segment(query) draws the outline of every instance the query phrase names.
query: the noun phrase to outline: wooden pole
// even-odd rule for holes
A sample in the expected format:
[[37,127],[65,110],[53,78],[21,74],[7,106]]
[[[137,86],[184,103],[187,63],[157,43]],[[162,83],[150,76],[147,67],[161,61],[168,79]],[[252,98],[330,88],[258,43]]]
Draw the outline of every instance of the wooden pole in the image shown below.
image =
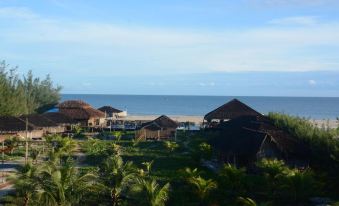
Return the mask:
[[25,147],[25,164],[29,163],[28,162],[28,117],[26,117],[26,132]]

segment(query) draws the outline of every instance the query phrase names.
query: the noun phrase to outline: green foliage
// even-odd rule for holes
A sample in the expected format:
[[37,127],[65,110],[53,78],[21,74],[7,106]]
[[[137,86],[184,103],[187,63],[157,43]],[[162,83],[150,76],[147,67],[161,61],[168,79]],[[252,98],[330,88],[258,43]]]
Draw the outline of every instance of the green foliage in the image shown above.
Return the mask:
[[220,185],[224,194],[226,191],[226,195],[234,197],[241,195],[245,195],[247,190],[247,177],[246,170],[243,168],[238,168],[230,164],[226,164],[220,169],[219,174],[219,179]]
[[58,135],[52,135],[46,137],[46,141],[50,144],[53,149],[53,152],[60,156],[68,156],[75,150],[77,146],[76,142],[72,139],[68,137],[62,137]]
[[[269,113],[269,118],[273,120],[276,126],[287,131],[293,135],[301,141],[306,143],[310,146],[312,154],[312,158],[318,166],[322,165],[326,167],[335,161],[339,159],[339,141],[335,137],[339,136],[339,129],[331,129],[328,127],[319,128],[315,126],[308,120],[304,118],[296,117],[278,113]],[[338,167],[338,164],[335,165]]]
[[103,180],[107,192],[110,196],[112,205],[116,206],[121,204],[124,196],[126,196],[125,192],[127,187],[131,182],[136,177],[137,171],[132,162],[130,161],[124,163],[123,159],[119,155],[114,155],[114,156],[107,158],[100,167],[99,173],[101,180]]
[[312,195],[319,194],[319,190],[321,189],[321,185],[316,181],[313,172],[309,169],[303,170],[291,169],[286,166],[283,161],[275,160],[264,159],[257,163],[257,166],[266,179],[268,187],[267,187],[269,194],[272,198],[276,198],[288,202],[292,202],[296,203],[303,202],[307,201]]
[[214,180],[210,179],[205,179],[200,176],[196,177],[192,177],[188,179],[188,182],[192,184],[194,187],[195,191],[199,198],[202,202],[205,202],[209,195],[211,191],[217,188],[217,184]]
[[173,141],[164,141],[164,145],[170,153],[171,152],[172,152],[180,146],[175,142]]
[[16,116],[24,114],[36,113],[36,112],[40,113],[45,111],[49,109],[54,106],[58,102],[60,98],[60,93],[61,87],[54,87],[52,82],[49,76],[42,80],[34,77],[31,71],[26,75],[21,78],[16,74],[17,67],[9,68],[9,65],[3,60],[0,64],[0,94],[1,98],[0,107],[0,115],[12,115]]
[[141,201],[146,203],[145,204],[145,205],[150,206],[165,206],[165,204],[169,198],[170,186],[170,184],[168,183],[161,187],[157,182],[155,179],[139,179],[139,183],[138,183],[142,194],[144,198],[145,199]]
[[93,173],[80,174],[71,160],[67,160],[65,165],[60,165],[55,162],[46,162],[38,166],[26,165],[20,169],[18,174],[12,178],[14,182],[14,187],[16,191],[16,195],[11,200],[12,204],[23,205],[48,205],[52,206],[67,205],[74,205],[80,202],[81,198],[89,191],[91,191],[95,184],[96,177]]

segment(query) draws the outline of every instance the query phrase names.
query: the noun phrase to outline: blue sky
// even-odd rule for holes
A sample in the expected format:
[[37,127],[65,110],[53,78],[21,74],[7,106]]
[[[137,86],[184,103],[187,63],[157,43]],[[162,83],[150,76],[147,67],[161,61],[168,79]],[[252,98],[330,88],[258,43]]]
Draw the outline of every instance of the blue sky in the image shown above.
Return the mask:
[[56,83],[62,85],[64,93],[149,94],[233,95],[288,96],[339,96],[339,1],[335,0],[202,0],[143,1],[133,0],[116,1],[62,0],[0,0],[0,59],[6,60],[10,65],[19,65],[19,72],[23,73],[30,69],[39,77],[49,73]]

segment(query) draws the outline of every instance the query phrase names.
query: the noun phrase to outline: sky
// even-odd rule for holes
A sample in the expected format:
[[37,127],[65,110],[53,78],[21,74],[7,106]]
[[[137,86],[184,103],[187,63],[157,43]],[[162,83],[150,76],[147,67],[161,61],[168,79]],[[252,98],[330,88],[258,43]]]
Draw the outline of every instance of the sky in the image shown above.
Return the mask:
[[137,94],[211,95],[262,96],[339,96],[339,0],[173,0],[169,1],[149,0],[126,0],[122,1],[108,0],[31,0],[27,1],[17,0],[0,0],[0,59],[13,66],[18,66],[20,76],[31,69],[35,75],[42,77],[49,73],[55,83],[63,87],[62,93]]

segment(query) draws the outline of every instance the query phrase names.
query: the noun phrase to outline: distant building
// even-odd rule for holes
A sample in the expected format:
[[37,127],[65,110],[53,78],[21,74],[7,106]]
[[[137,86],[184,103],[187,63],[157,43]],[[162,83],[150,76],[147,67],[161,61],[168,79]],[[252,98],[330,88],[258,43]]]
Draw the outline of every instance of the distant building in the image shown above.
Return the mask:
[[35,129],[42,130],[44,134],[52,134],[61,133],[65,132],[65,127],[59,125],[51,120],[50,120],[46,118],[42,115],[38,114],[32,114],[28,115],[23,115],[18,118],[25,122],[27,117],[27,119],[29,124],[33,126]]
[[106,118],[115,119],[122,118],[127,116],[127,112],[125,111],[120,110],[112,107],[110,106],[105,106],[98,108],[98,110],[104,112],[106,116]]
[[237,99],[234,99],[212,111],[208,113],[204,116],[204,125],[209,128],[217,127],[218,124],[235,118],[247,116],[252,116],[256,117],[258,116],[262,116],[262,114],[261,114],[242,102]]
[[176,130],[178,126],[177,122],[164,115],[163,115],[152,121],[145,123],[140,126],[139,130],[136,131],[136,138],[139,139],[145,139],[160,140],[174,138],[176,134]]
[[[19,118],[10,116],[1,116],[0,119],[0,141],[2,141],[10,137],[14,136],[18,136],[22,138],[26,138],[26,120],[23,120]],[[44,133],[43,129],[39,128],[36,127],[28,122],[27,127],[27,137],[31,139],[34,138],[38,138],[43,137]]]
[[105,113],[96,109],[92,108],[91,105],[79,100],[69,100],[61,103],[57,105],[59,112],[66,115],[75,121],[83,126],[94,127],[101,127],[105,125]]

